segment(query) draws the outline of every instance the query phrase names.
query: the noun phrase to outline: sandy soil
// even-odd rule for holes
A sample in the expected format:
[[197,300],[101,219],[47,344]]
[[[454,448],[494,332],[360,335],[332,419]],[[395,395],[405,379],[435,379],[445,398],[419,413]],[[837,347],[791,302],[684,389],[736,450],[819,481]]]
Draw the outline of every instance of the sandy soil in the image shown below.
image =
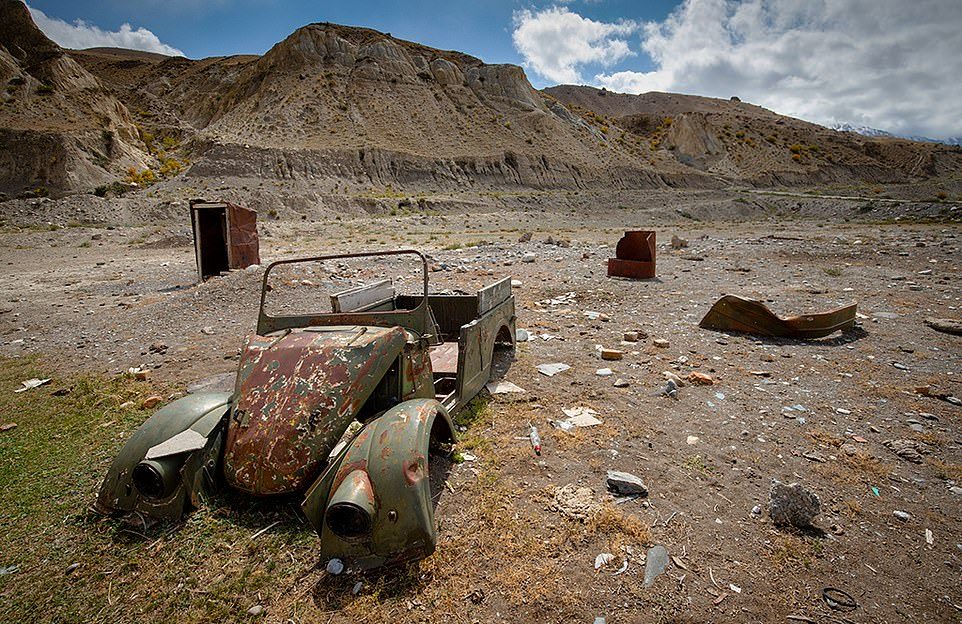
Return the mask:
[[[438,552],[421,566],[431,582],[351,596],[352,583],[329,579],[310,561],[261,597],[270,621],[347,621],[362,616],[371,621],[593,621],[785,621],[790,614],[830,622],[954,621],[962,616],[962,563],[960,407],[915,392],[917,387],[962,397],[962,338],[936,332],[922,323],[926,316],[960,318],[960,227],[956,225],[894,225],[794,220],[780,224],[680,222],[658,227],[658,278],[642,282],[608,279],[604,268],[622,229],[645,227],[645,214],[622,210],[569,214],[521,210],[493,215],[434,215],[271,223],[261,251],[264,260],[359,249],[419,248],[431,254],[433,287],[470,291],[505,275],[517,279],[518,324],[534,336],[520,346],[505,378],[528,390],[520,399],[492,398],[472,449],[478,460],[454,466],[437,512],[442,530]],[[146,363],[153,382],[175,393],[194,380],[233,370],[244,335],[253,331],[261,272],[251,269],[195,285],[193,253],[180,225],[167,228],[73,228],[0,233],[0,356],[39,354],[60,374],[122,371]],[[721,334],[696,327],[714,300],[727,292],[762,299],[780,314],[798,314],[859,302],[857,330],[811,343]],[[802,483],[821,497],[820,531],[802,534],[775,528],[765,511],[771,479]],[[588,487],[596,504],[618,510],[613,531],[600,520],[583,524],[550,509],[555,490],[567,484]],[[613,505],[604,483],[606,470],[628,471],[644,478],[650,497]],[[604,424],[568,433],[551,428],[565,407],[591,407]],[[665,371],[708,374],[714,385],[682,387],[676,401],[660,395]],[[653,544],[664,545],[672,560],[652,587],[643,587],[644,553]],[[853,613],[834,612],[821,600],[824,587],[841,587],[860,603]],[[882,443],[902,438],[917,443],[922,463],[905,461]],[[526,439],[529,421],[538,427],[544,442],[543,456],[535,457]],[[538,374],[536,364],[566,362],[572,368],[551,378]],[[602,362],[597,345],[625,350],[623,361]],[[689,248],[673,251],[665,245],[674,232],[690,241]],[[594,559],[601,551],[614,553],[614,562],[596,572]],[[624,331],[647,334],[639,343],[622,343]],[[544,244],[549,236],[571,242],[567,247]],[[534,233],[532,242],[516,242],[526,230]],[[595,375],[604,367],[614,369],[611,378]]]

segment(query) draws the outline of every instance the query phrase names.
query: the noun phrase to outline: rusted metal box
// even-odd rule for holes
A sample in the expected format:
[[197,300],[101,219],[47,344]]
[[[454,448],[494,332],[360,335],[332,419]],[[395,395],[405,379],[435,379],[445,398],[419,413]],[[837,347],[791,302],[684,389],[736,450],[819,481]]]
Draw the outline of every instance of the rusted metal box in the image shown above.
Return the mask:
[[608,276],[638,279],[653,278],[656,272],[656,235],[654,231],[627,231],[616,245],[616,257],[608,260]]
[[190,206],[192,227],[199,282],[232,269],[240,269],[260,263],[258,238],[255,211],[227,202],[209,202],[202,200],[190,200]]

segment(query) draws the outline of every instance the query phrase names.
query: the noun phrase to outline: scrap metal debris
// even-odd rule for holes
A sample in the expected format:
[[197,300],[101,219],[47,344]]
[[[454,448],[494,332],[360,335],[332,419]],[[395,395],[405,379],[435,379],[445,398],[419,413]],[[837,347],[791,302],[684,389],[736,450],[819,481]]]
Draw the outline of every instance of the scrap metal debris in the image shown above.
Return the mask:
[[950,319],[942,319],[930,317],[925,319],[925,324],[936,331],[956,335],[962,335],[962,320]]
[[778,317],[762,302],[733,295],[725,295],[714,304],[699,324],[700,328],[721,331],[741,332],[764,336],[806,339],[814,339],[827,336],[837,331],[845,332],[854,329],[857,304],[851,304],[828,312],[788,317]]
[[654,231],[626,231],[624,235],[618,242],[616,248],[616,257],[608,259],[608,277],[622,277],[634,279],[641,279],[654,278],[656,271],[656,235]]
[[51,379],[47,378],[43,379],[36,378],[32,378],[21,382],[23,386],[13,391],[16,393],[21,393],[32,389],[38,387],[45,385],[51,382]]

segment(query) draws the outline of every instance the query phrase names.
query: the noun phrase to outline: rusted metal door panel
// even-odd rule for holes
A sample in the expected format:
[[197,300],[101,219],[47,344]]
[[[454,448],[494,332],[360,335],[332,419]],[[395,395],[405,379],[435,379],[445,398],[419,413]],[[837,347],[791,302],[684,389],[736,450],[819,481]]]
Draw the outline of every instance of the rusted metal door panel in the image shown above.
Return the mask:
[[230,268],[235,269],[242,269],[255,264],[260,264],[259,247],[259,241],[256,222],[257,215],[255,211],[227,202],[228,212],[228,240]]

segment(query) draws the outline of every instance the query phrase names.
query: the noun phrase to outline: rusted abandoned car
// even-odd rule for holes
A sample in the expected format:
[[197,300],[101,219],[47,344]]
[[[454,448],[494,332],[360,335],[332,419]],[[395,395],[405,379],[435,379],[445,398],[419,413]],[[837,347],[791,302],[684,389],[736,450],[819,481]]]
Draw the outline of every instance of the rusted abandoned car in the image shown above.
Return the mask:
[[[451,415],[472,399],[489,379],[496,346],[515,347],[515,307],[509,277],[470,295],[429,295],[427,260],[417,251],[398,251],[339,255],[274,262],[265,270],[256,334],[248,338],[242,353],[233,393],[190,394],[158,410],[132,435],[108,471],[95,506],[98,511],[140,521],[175,520],[221,483],[252,496],[302,496],[302,511],[320,535],[320,554],[362,569],[424,557],[433,552],[437,540],[428,474],[429,451],[456,439]],[[423,273],[423,294],[397,295],[389,279],[332,294],[330,312],[273,316],[265,307],[269,275],[281,265],[355,258],[368,262],[388,255],[414,257]]]

